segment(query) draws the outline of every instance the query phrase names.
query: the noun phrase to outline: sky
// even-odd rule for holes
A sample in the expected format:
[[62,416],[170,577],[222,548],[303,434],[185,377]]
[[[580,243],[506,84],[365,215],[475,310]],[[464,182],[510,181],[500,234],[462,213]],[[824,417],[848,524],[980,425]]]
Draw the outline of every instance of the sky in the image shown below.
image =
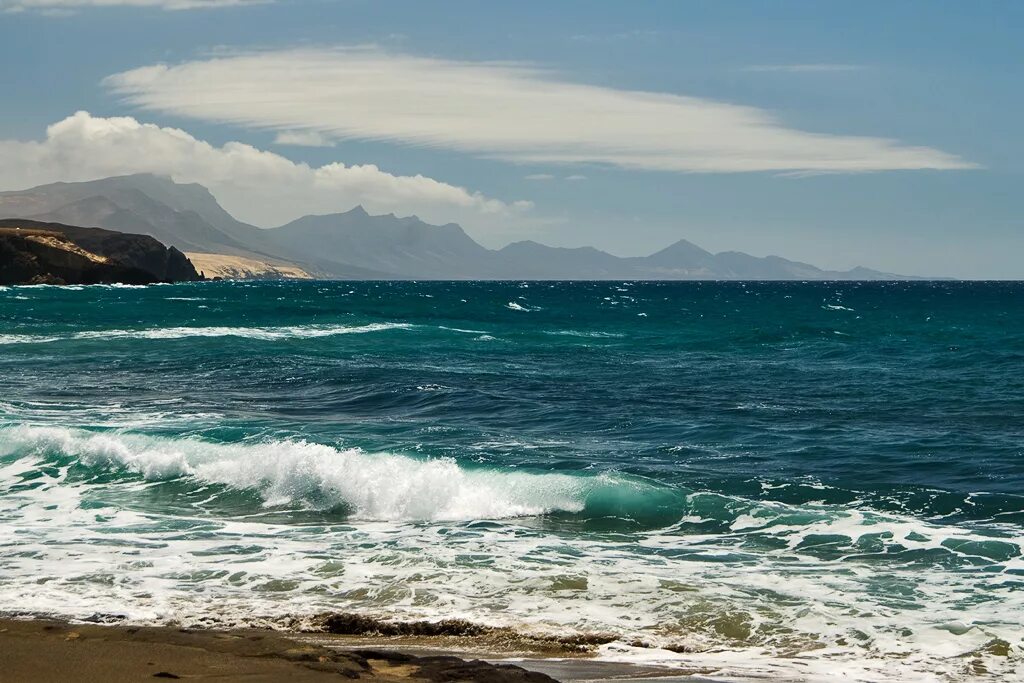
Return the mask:
[[345,211],[360,203],[373,213],[415,214],[433,223],[456,222],[490,248],[526,238],[557,246],[591,245],[621,256],[647,255],[683,237],[711,250],[774,254],[836,270],[860,265],[901,274],[1024,280],[1024,78],[1024,3],[927,1],[832,3],[788,1],[518,2],[331,0],[0,0],[0,190],[146,171],[206,185],[237,218],[265,227],[280,225],[305,214]]

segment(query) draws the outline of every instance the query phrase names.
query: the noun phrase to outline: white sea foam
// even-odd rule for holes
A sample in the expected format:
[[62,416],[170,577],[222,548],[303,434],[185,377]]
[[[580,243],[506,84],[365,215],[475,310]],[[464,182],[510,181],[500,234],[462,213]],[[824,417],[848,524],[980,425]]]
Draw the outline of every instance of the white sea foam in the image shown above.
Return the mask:
[[116,339],[127,338],[150,339],[177,339],[193,337],[241,337],[266,341],[273,341],[286,339],[313,338],[349,334],[356,334],[401,329],[409,329],[413,325],[402,323],[374,323],[363,325],[306,325],[271,327],[177,327],[140,330],[112,330],[81,332],[74,334],[75,339]]
[[168,286],[174,283],[157,282],[144,285],[138,285],[122,283],[102,283],[82,285],[78,284],[66,285],[44,284],[16,285],[12,286],[19,289],[52,289],[60,291],[81,291],[91,289],[145,289],[149,287],[160,286]]
[[530,309],[516,302],[507,302],[506,307],[512,310],[526,312],[530,311]]
[[361,325],[303,325],[268,327],[210,326],[153,328],[134,330],[127,329],[89,330],[57,335],[0,334],[0,344],[44,343],[73,340],[108,340],[131,339],[166,340],[211,337],[236,337],[264,341],[326,337],[347,334],[359,334],[383,331],[411,329],[414,325],[403,323],[372,323]]
[[438,329],[468,334],[486,334],[486,331],[458,328],[443,326],[438,326]]
[[619,333],[612,333],[600,331],[582,331],[568,329],[570,330],[562,330],[544,331],[544,334],[556,336],[565,336],[587,338],[622,338],[626,335]]
[[277,441],[247,444],[217,444],[189,439],[164,439],[131,434],[85,432],[56,427],[19,426],[0,430],[6,450],[27,448],[36,453],[60,453],[78,458],[84,465],[122,468],[154,481],[186,476],[200,482],[258,491],[268,506],[299,503],[320,508],[344,505],[359,519],[394,520],[454,520],[499,519],[538,515],[556,511],[582,512],[588,496],[604,486],[629,485],[606,478],[464,469],[450,458],[423,460],[393,454],[368,454],[358,449],[343,449],[301,441]]
[[[1020,531],[992,534],[895,515],[823,506],[795,506],[696,492],[683,502],[686,517],[675,527],[636,533],[580,533],[577,528],[539,530],[526,520],[470,521],[544,510],[581,510],[595,493],[625,486],[644,499],[658,492],[619,478],[470,470],[448,460],[426,460],[290,441],[227,445],[133,434],[22,426],[0,429],[0,610],[27,609],[75,617],[115,611],[140,622],[249,624],[261,617],[308,615],[331,609],[413,619],[462,618],[531,631],[617,633],[620,639],[601,648],[600,658],[660,664],[723,678],[756,677],[808,681],[938,681],[978,679],[1017,680],[1022,673],[1024,592],[1014,589],[1022,568]],[[179,499],[183,485],[214,502],[220,485],[259,493],[268,505],[347,506],[357,519],[296,521],[286,514],[225,511],[212,503],[160,507]],[[894,556],[860,560],[857,540],[878,539]],[[719,532],[684,531],[683,526],[726,521],[733,527]],[[990,542],[1003,543],[1005,560],[986,557]],[[822,542],[836,543],[846,552],[823,554],[814,549]],[[961,561],[953,570],[942,565],[949,559]],[[683,654],[658,648],[686,646]]]
[[17,344],[28,344],[45,343],[58,341],[61,337],[52,336],[23,334],[0,334],[0,345]]
[[15,285],[12,287],[19,289],[39,289],[43,290],[48,289],[54,289],[64,291],[79,291],[83,290],[88,286],[84,285],[65,285],[43,284],[32,284],[30,285]]

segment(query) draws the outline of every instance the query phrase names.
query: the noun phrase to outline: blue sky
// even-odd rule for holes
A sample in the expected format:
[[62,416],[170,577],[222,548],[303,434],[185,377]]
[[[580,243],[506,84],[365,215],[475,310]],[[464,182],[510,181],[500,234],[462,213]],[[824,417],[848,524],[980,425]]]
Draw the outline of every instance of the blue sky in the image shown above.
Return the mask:
[[[621,255],[643,255],[684,237],[709,249],[773,253],[835,269],[863,265],[889,271],[967,277],[1024,278],[1022,81],[1024,4],[1012,2],[559,2],[484,3],[293,0],[219,7],[175,8],[188,0],[86,0],[0,0],[0,79],[5,89],[0,112],[0,152],[10,160],[0,177],[4,189],[146,169],[204,183],[239,217],[267,226],[307,213],[343,210],[361,202],[374,212],[415,213],[435,222],[456,221],[489,247],[525,238],[561,246],[593,245]],[[47,128],[84,109],[91,115],[61,124],[47,138]],[[236,140],[250,148],[223,147]]]

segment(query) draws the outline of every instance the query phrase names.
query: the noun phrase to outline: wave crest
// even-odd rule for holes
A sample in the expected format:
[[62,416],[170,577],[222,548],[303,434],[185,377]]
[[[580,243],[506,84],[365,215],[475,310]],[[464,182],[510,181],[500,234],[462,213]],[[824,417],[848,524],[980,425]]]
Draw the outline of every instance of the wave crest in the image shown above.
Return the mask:
[[129,471],[152,481],[186,477],[202,483],[258,492],[266,506],[299,505],[321,509],[342,507],[357,519],[400,521],[450,521],[523,517],[560,512],[581,513],[592,503],[602,510],[608,507],[608,500],[639,500],[653,485],[605,474],[590,476],[465,468],[449,457],[425,460],[394,454],[369,454],[357,448],[344,449],[298,440],[278,440],[255,443],[219,444],[191,438],[175,439],[118,432],[94,432],[56,427],[17,426],[2,429],[3,454],[72,457],[84,466]]
[[265,341],[272,341],[326,337],[347,334],[359,334],[382,331],[411,329],[413,324],[388,322],[359,325],[304,325],[269,327],[238,327],[220,326],[155,328],[134,330],[122,329],[80,331],[66,335],[0,334],[0,345],[24,343],[45,343],[69,340],[108,340],[131,339],[164,340],[203,337],[237,337]]

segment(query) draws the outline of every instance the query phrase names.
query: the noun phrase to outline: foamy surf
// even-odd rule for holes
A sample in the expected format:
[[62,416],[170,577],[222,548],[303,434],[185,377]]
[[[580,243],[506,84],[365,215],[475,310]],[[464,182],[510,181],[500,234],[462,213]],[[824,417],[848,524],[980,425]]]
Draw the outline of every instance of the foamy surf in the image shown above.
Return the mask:
[[465,521],[545,515],[554,512],[582,512],[592,499],[613,501],[650,486],[606,475],[584,476],[465,468],[450,458],[420,459],[391,454],[369,454],[357,448],[342,448],[296,440],[233,444],[217,444],[194,439],[172,439],[117,432],[99,433],[55,427],[16,426],[0,429],[0,453],[23,453],[44,458],[72,458],[82,466],[137,474],[150,481],[184,478],[201,485],[215,484],[258,493],[267,507],[293,505],[314,509],[345,508],[354,519],[398,521]]
[[412,329],[414,325],[403,323],[371,323],[362,325],[301,325],[270,327],[236,327],[228,326],[172,327],[132,330],[128,329],[88,330],[59,335],[0,334],[0,344],[35,344],[74,340],[121,340],[128,339],[151,340],[172,340],[190,338],[236,337],[262,341],[278,341],[292,339],[307,339],[350,334],[361,334],[386,331]]
[[[612,475],[585,476],[464,468],[451,459],[421,459],[291,440],[227,444],[124,432],[23,425],[0,428],[0,554],[7,572],[0,582],[0,605],[31,604],[41,611],[81,618],[117,607],[120,617],[141,622],[233,625],[289,623],[321,612],[354,611],[401,620],[459,618],[534,635],[613,634],[597,655],[615,661],[647,662],[710,675],[795,677],[801,680],[942,680],[982,669],[1012,673],[1020,663],[1020,624],[1011,615],[1024,612],[1024,596],[1011,590],[1023,539],[1009,534],[980,533],[893,515],[758,502],[698,492],[673,497],[657,486]],[[535,530],[525,520],[552,513],[595,519],[675,504],[681,521],[658,530],[588,535]],[[344,510],[344,517],[275,522],[229,498],[231,491],[256,495],[262,509]],[[956,572],[933,569],[939,553],[974,576],[968,585]],[[868,564],[857,559],[863,552],[895,552],[891,562]],[[185,517],[179,504],[159,510],[169,492],[197,507]],[[1000,614],[988,610],[985,595],[1000,596]],[[728,533],[700,533],[703,524],[726,525]],[[910,597],[928,610],[903,609]],[[823,542],[841,551],[822,551]]]
[[[729,679],[904,681],[1015,680],[1023,673],[1024,498],[1020,498],[1019,379],[1013,372],[1022,354],[1018,284],[912,283],[877,285],[765,283],[634,283],[624,298],[619,283],[275,283],[252,282],[127,291],[2,291],[4,395],[0,404],[0,520],[0,611],[30,610],[84,619],[125,618],[135,622],[298,627],[327,612],[406,622],[454,619],[509,629],[508,633],[598,644],[595,656]],[[319,343],[314,335],[346,334],[369,323],[415,325]],[[164,301],[177,296],[207,298],[201,302]]]

